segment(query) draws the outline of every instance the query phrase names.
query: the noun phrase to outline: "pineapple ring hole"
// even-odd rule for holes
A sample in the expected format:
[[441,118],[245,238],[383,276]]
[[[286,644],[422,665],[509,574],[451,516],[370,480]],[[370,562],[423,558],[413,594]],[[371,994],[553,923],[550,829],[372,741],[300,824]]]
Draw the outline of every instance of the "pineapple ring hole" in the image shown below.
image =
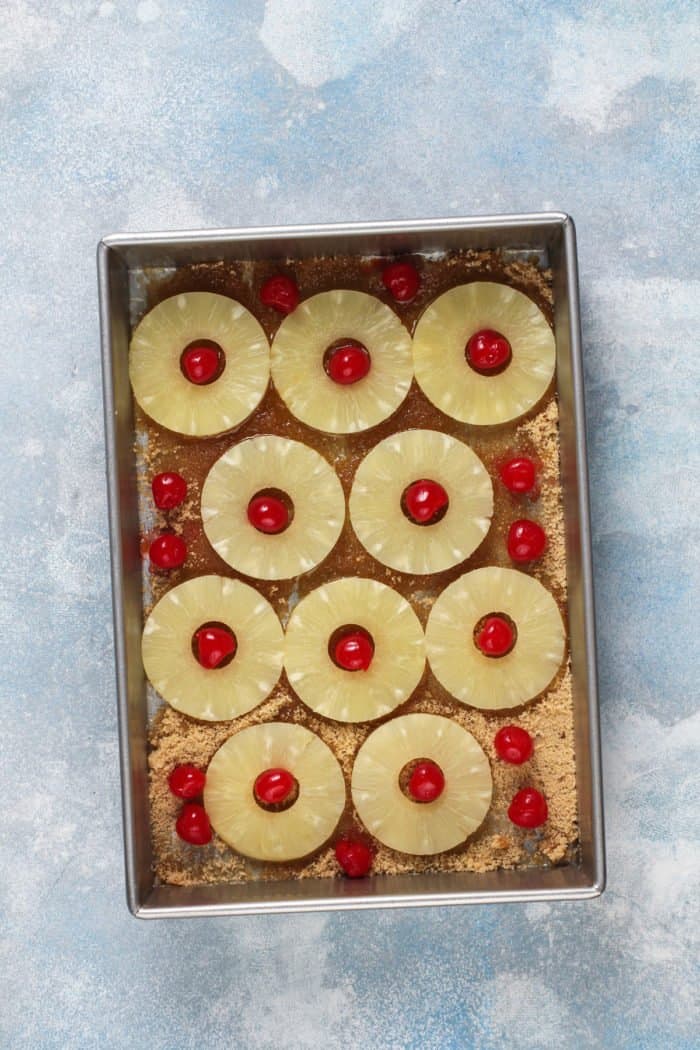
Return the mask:
[[[214,341],[207,339],[196,339],[185,346],[180,355],[180,369],[185,378],[194,385],[205,386],[212,384],[222,375],[226,366],[226,356],[222,347]],[[200,380],[191,378],[186,365],[187,356],[198,350],[209,352],[213,351],[216,356],[216,362],[212,374]]]
[[[398,781],[400,789],[404,796],[412,802],[421,805],[426,805],[437,799],[426,800],[415,797],[412,793],[409,786],[414,773],[418,767],[424,764],[437,767],[444,780],[444,775],[440,766],[432,759],[425,757],[420,757],[409,761],[401,769],[398,776]],[[436,798],[443,793],[444,788],[441,788],[439,793]]]
[[[207,621],[199,626],[193,633],[191,641],[192,652],[194,657],[198,664],[208,670],[221,670],[230,664],[235,657],[238,647],[236,635],[228,625],[220,621]],[[209,667],[201,662],[199,656],[197,635],[201,631],[213,628],[220,630],[226,633],[234,641],[234,646],[233,651],[228,654],[218,663],[213,667]]]
[[[413,524],[423,527],[435,525],[445,517],[449,508],[449,497],[443,486],[431,479],[423,478],[414,481],[407,485],[401,496],[400,503],[402,514]],[[431,499],[437,506],[434,512],[422,520],[414,515],[409,508],[413,499],[424,512],[429,512]]]
[[[328,643],[328,654],[332,663],[340,669],[353,672],[368,669],[374,655],[375,647],[373,636],[363,627],[356,624],[345,624],[334,630],[330,636]],[[353,659],[350,659],[344,663],[339,658],[338,649],[340,645],[351,639],[355,644],[351,647],[355,651],[347,655]],[[356,666],[346,666],[348,662]]]
[[[299,784],[296,778],[287,770],[280,768],[273,768],[262,771],[255,779],[252,790],[254,800],[261,809],[271,813],[283,812],[291,808],[296,802],[299,796]],[[270,795],[270,801],[266,800],[260,796],[259,791]]]
[[491,329],[481,329],[473,334],[467,342],[465,349],[465,357],[468,365],[478,374],[491,377],[500,374],[508,368],[512,360],[512,348],[509,340],[498,331]]
[[[474,643],[478,651],[484,656],[490,659],[500,659],[509,654],[515,647],[517,640],[518,632],[516,623],[508,614],[501,611],[491,612],[481,617],[474,627],[473,632],[473,637]],[[511,632],[511,640],[507,647],[497,652],[488,652],[480,645],[478,640],[479,636],[486,626],[488,621],[498,620],[503,622]]]
[[366,346],[354,338],[340,338],[328,346],[324,353],[323,360],[323,368],[329,378],[340,385],[351,385],[361,380],[369,373],[371,366],[371,356]]
[[[254,528],[263,533],[275,535],[280,534],[288,529],[292,522],[295,511],[292,499],[286,491],[273,487],[269,487],[257,491],[251,498],[248,504],[248,516]],[[254,521],[254,515],[251,511],[256,501],[270,500],[282,505],[286,514],[286,522],[279,527],[276,526],[260,528]]]

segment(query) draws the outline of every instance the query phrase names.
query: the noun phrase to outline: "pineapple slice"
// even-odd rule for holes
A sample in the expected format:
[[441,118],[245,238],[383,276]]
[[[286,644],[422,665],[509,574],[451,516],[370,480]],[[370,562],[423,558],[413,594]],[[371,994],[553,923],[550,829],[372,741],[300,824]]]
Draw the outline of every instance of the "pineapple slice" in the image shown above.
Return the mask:
[[[513,708],[534,699],[550,684],[562,663],[565,652],[565,629],[558,606],[549,591],[537,580],[521,572],[508,568],[484,567],[465,574],[448,586],[437,599],[431,611],[426,628],[426,641],[429,664],[440,682],[459,702],[487,710]],[[504,655],[486,655],[478,647],[475,640],[478,625],[495,614],[499,618],[505,616],[515,627],[515,645]]]
[[[409,603],[393,589],[377,581],[361,578],[342,578],[317,588],[300,601],[290,617],[285,636],[285,667],[290,683],[303,702],[319,715],[342,722],[369,721],[386,715],[409,697],[420,681],[425,665],[423,628]],[[340,658],[347,666],[334,662],[335,645],[350,641],[350,660]],[[369,639],[365,657],[360,651],[359,664],[352,662],[359,635]]]
[[[240,442],[221,456],[210,469],[202,489],[201,510],[204,531],[213,548],[232,568],[249,576],[267,580],[287,579],[309,571],[321,562],[336,544],[345,520],[345,498],[338,477],[323,457],[304,444],[274,435],[261,435]],[[277,492],[276,503],[280,507],[280,495],[285,497],[290,507],[286,527],[274,532],[261,531],[251,520],[251,503],[264,491]]]
[[[352,290],[335,290],[315,295],[305,301],[282,322],[273,340],[271,356],[273,382],[292,414],[312,428],[335,434],[355,433],[377,425],[393,413],[404,400],[412,380],[411,337],[392,309],[370,294]],[[342,343],[349,347],[346,369],[330,367],[332,349]]]
[[[214,755],[209,765],[204,793],[204,804],[212,825],[217,834],[240,854],[262,861],[283,862],[306,856],[323,845],[335,829],[346,804],[346,785],[340,765],[328,746],[310,730],[295,724],[272,722],[248,727],[229,738]],[[268,770],[284,770],[296,780],[299,794],[289,808],[279,811],[263,808],[256,799],[255,788],[257,779]]]
[[[492,794],[492,778],[488,759],[474,737],[459,725],[442,716],[420,713],[406,715],[389,721],[373,731],[359,750],[354,763],[351,785],[352,797],[359,818],[370,833],[386,846],[409,854],[432,855],[458,846],[479,827],[488,812]],[[417,759],[426,759],[437,764],[444,777],[444,789],[433,802],[417,802],[404,793],[400,781],[402,770]]]
[[[543,397],[553,377],[555,365],[555,345],[554,336],[542,312],[530,298],[513,288],[493,282],[475,282],[454,287],[440,296],[425,310],[416,327],[413,342],[414,366],[417,381],[424,393],[437,408],[460,422],[485,426],[505,423],[526,413]],[[509,345],[510,359],[500,363],[488,374],[479,372],[468,363],[467,344],[480,331],[504,338]]]
[[[357,470],[349,501],[351,523],[360,542],[373,557],[391,568],[407,573],[428,574],[451,568],[471,555],[488,532],[493,511],[493,492],[490,477],[477,455],[464,443],[448,435],[428,430],[411,430],[388,437],[369,452]],[[427,478],[443,489],[449,501],[446,512],[432,523],[418,524],[402,509],[402,499],[413,483]]]
[[[207,292],[188,292],[166,299],[150,311],[137,326],[131,342],[129,361],[130,378],[135,398],[145,413],[164,428],[189,436],[205,437],[222,433],[239,425],[252,413],[262,399],[269,382],[269,344],[263,329],[253,315],[240,303],[225,296]],[[213,344],[222,369],[210,382],[206,377],[191,382],[185,371],[183,354],[190,348],[208,344],[210,356]]]
[[[194,718],[206,721],[217,721],[233,719],[251,710],[268,696],[277,682],[283,665],[283,632],[278,617],[267,601],[252,587],[239,581],[215,575],[208,575],[189,580],[171,589],[156,605],[146,621],[142,639],[142,656],[145,673],[155,689],[172,707]],[[201,627],[212,624],[224,625],[235,636],[235,653],[229,662],[211,667],[202,666],[195,654],[195,635]]]

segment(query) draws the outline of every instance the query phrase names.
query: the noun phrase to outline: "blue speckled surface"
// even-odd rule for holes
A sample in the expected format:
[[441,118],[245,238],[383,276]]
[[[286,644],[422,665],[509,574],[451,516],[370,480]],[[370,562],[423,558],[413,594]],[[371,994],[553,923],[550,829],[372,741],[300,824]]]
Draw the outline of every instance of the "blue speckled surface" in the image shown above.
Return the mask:
[[[698,16],[691,1],[505,3],[500,0],[335,0],[178,0],[0,0],[0,193],[1,471],[3,557],[0,609],[3,826],[0,1041],[14,1048],[370,1048],[374,1050],[587,1047],[673,1050],[698,1046],[698,869],[698,667],[691,657],[691,599],[698,589],[697,339],[700,293],[691,207],[697,217]],[[143,924],[127,915],[123,893],[94,254],[97,238],[110,231],[539,210],[568,209],[578,224],[584,323],[609,854],[609,890],[595,903]]]

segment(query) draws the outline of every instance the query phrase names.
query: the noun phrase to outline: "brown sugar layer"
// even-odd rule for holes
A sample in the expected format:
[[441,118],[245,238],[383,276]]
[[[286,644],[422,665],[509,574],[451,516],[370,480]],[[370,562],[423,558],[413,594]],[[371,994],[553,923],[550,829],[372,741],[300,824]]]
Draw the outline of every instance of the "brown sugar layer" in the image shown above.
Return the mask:
[[[531,571],[553,594],[566,620],[566,570],[559,462],[558,406],[553,390],[523,419],[497,427],[473,427],[450,419],[430,404],[414,383],[399,410],[381,425],[349,437],[316,432],[292,417],[271,385],[253,416],[232,434],[196,441],[163,430],[136,408],[138,470],[144,557],[151,537],[169,527],[182,535],[190,551],[183,567],[168,574],[150,572],[144,559],[144,613],[176,583],[210,572],[251,582],[272,604],[284,626],[296,601],[320,585],[343,576],[367,576],[391,585],[410,602],[424,627],[436,595],[464,572],[486,565],[512,566],[505,547],[509,523],[524,516],[540,523],[547,534],[547,550]],[[180,714],[163,703],[154,715],[149,732],[151,821],[156,875],[161,882],[183,885],[222,882],[337,876],[340,871],[334,855],[334,842],[345,834],[359,835],[373,847],[375,873],[474,871],[562,864],[575,859],[578,838],[571,677],[566,662],[542,697],[515,711],[484,712],[461,705],[440,685],[428,667],[412,696],[388,717],[417,711],[446,715],[470,731],[489,757],[493,778],[493,802],[484,823],[465,845],[433,857],[408,856],[384,847],[365,833],[351,805],[349,787],[354,756],[377,722],[353,724],[333,722],[315,715],[296,698],[284,675],[269,698],[253,711],[231,722],[204,723]],[[456,567],[429,577],[393,571],[374,560],[359,543],[347,519],[336,547],[320,565],[295,580],[261,581],[239,575],[217,556],[203,534],[199,506],[202,485],[212,463],[233,444],[257,434],[273,433],[301,441],[318,451],[334,467],[347,497],[360,460],[384,437],[411,428],[437,429],[465,441],[479,456],[492,477],[495,511],[489,533],[471,557]],[[204,769],[219,746],[239,729],[275,719],[305,725],[329,745],[341,764],[348,787],[348,802],[333,840],[309,858],[289,864],[263,864],[240,857],[216,836],[208,847],[191,847],[177,837],[174,824],[182,803],[169,792],[167,778],[174,765],[192,763]],[[275,272],[287,272],[297,280],[302,298],[334,287],[366,290],[391,305],[411,332],[424,307],[443,291],[467,280],[487,280],[504,282],[528,294],[552,321],[551,275],[532,262],[510,261],[495,252],[469,252],[410,258],[421,272],[421,289],[410,304],[395,304],[381,282],[381,260],[349,257],[317,258],[285,263],[214,263],[182,268],[166,280],[147,281],[147,308],[180,291],[208,290],[232,296],[253,312],[272,339],[281,316],[258,301],[261,284]],[[506,814],[511,797],[523,786],[537,787],[548,798],[549,820],[534,832],[517,828]],[[499,728],[513,722],[528,730],[534,741],[534,756],[520,767],[497,759],[492,741]],[[533,496],[513,496],[497,476],[502,463],[515,454],[532,456],[538,466],[538,485]],[[149,486],[154,474],[174,469],[188,482],[188,499],[177,509],[165,513],[154,509]]]

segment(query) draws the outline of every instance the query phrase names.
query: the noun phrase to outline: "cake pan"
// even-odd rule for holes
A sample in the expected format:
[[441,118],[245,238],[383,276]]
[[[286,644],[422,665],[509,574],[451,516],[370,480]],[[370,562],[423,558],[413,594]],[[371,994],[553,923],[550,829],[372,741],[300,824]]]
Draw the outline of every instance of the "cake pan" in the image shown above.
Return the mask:
[[[98,260],[118,708],[123,800],[127,901],[132,914],[143,918],[207,916],[342,909],[591,899],[603,892],[605,876],[603,818],[583,390],[575,228],[572,219],[562,212],[432,220],[112,235],[98,245]],[[372,876],[362,880],[328,879],[181,887],[157,884],[153,876],[149,823],[147,744],[148,716],[146,686],[140,655],[142,622],[141,565],[134,445],[134,413],[128,373],[128,350],[131,326],[143,302],[141,290],[149,269],[165,270],[193,262],[296,258],[335,254],[388,255],[458,249],[497,249],[512,257],[536,258],[552,269],[561,445],[561,467],[568,577],[569,644],[572,667],[580,849],[578,860],[565,866],[496,872]]]

